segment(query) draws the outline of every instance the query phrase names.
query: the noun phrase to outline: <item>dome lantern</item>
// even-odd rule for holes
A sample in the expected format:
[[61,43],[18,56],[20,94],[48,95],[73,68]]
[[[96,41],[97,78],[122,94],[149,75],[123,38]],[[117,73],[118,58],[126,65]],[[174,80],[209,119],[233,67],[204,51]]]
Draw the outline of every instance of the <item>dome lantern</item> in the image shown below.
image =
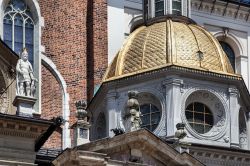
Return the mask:
[[171,15],[185,16],[188,17],[190,16],[190,12],[191,0],[143,0],[144,18],[145,19],[147,20],[148,19],[160,16],[168,15],[172,14]]

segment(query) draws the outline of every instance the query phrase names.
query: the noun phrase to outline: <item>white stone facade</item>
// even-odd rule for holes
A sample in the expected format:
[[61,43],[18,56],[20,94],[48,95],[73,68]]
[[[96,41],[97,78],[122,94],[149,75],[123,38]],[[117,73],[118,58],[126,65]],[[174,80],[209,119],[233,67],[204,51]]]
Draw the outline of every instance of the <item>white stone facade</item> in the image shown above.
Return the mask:
[[[94,129],[96,128],[98,114],[102,112],[104,113],[106,122],[106,136],[112,137],[113,133],[109,130],[119,127],[122,128],[126,131],[124,124],[124,113],[126,109],[126,103],[128,99],[128,91],[135,90],[139,92],[139,96],[142,95],[138,99],[140,105],[147,103],[151,103],[158,107],[161,112],[161,118],[158,125],[153,133],[168,140],[169,139],[173,138],[176,131],[176,124],[183,122],[186,126],[187,137],[183,140],[190,143],[230,148],[250,149],[250,145],[246,138],[249,133],[246,127],[247,125],[247,120],[246,118],[249,98],[246,96],[247,92],[237,83],[244,84],[242,80],[234,81],[227,78],[227,83],[224,78],[216,78],[216,76],[211,76],[205,75],[201,76],[196,73],[190,74],[186,74],[189,76],[183,76],[183,73],[170,73],[161,71],[150,74],[145,74],[111,82],[106,84],[106,88],[102,87],[103,90],[96,96],[95,101],[96,103],[103,98],[107,98],[107,101],[99,105],[90,106],[90,110],[92,115],[92,120],[91,139],[93,140],[97,138],[98,131]],[[208,132],[201,134],[194,130],[190,125],[185,114],[185,111],[188,105],[193,102],[199,102],[205,104],[211,111],[214,119],[212,128]]]

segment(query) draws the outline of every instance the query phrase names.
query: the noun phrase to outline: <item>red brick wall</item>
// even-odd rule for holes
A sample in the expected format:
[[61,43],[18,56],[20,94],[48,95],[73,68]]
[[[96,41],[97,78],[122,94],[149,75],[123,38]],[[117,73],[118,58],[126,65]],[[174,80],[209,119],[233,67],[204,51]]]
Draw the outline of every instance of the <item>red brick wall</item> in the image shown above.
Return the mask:
[[[51,73],[51,72],[44,67],[43,65],[42,68],[42,111],[41,118],[48,119],[52,119],[53,117],[62,116],[62,92],[61,88],[59,84],[55,78]],[[54,132],[50,138],[46,142],[44,146],[46,148],[61,148],[62,143],[61,139],[62,137],[60,129],[58,132]]]
[[[67,85],[67,92],[69,93],[70,101],[70,126],[75,122],[75,113],[76,109],[74,103],[75,101],[88,98],[89,101],[92,96],[94,85],[100,83],[101,78],[107,66],[107,5],[106,0],[44,0],[39,2],[42,17],[44,17],[45,26],[42,30],[42,43],[45,47],[46,56],[52,60],[56,64],[57,68],[65,80]],[[45,78],[50,74],[43,68],[42,73],[43,77],[42,94],[42,117],[48,118],[53,116],[62,111],[61,105],[58,103],[57,96],[61,91],[51,77]],[[55,83],[55,88],[51,88],[50,84]],[[49,112],[50,108],[53,108],[53,112]],[[53,98],[51,92],[56,95]]]
[[88,99],[91,99],[94,92],[94,86],[100,83],[107,67],[108,62],[107,53],[108,49],[107,44],[108,46],[107,39],[107,4],[106,0],[92,0],[92,3],[89,3],[88,6],[89,11],[87,17],[87,37],[88,41],[87,50],[87,62],[88,66],[87,70],[88,80]]

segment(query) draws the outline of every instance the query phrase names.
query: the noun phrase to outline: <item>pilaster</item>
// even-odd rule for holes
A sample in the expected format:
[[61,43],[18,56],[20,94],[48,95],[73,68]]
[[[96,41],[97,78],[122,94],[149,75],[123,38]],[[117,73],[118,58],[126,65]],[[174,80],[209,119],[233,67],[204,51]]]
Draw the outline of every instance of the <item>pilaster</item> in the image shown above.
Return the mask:
[[233,148],[239,148],[239,112],[240,106],[238,102],[238,99],[239,93],[238,89],[234,87],[230,87],[228,90],[229,94],[229,101],[230,119],[231,123],[230,124],[230,134],[231,139],[230,146]]
[[109,91],[106,98],[106,102],[107,118],[106,124],[107,126],[107,136],[111,137],[114,136],[114,133],[110,130],[116,128],[117,126],[117,120],[116,105],[116,101],[117,93],[114,91]]
[[246,115],[246,127],[247,131],[248,145],[248,149],[250,149],[250,139],[249,141],[250,135],[250,112],[247,112]]
[[166,119],[167,133],[167,137],[174,137],[176,129],[175,126],[179,123],[181,122],[181,99],[180,101],[182,91],[183,83],[183,79],[171,78],[166,80],[162,83],[165,88],[166,92],[166,107],[167,111]]

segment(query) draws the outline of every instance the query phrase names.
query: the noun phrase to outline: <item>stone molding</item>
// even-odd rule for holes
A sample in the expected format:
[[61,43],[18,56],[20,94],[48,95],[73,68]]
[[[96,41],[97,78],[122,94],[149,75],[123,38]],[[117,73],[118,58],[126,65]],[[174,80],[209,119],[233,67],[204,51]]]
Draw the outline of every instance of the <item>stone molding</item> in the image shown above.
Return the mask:
[[248,20],[249,14],[249,13],[246,9],[245,11],[240,9],[238,12],[237,10],[237,5],[235,5],[236,7],[234,8],[227,7],[227,9],[225,9],[226,1],[224,5],[220,5],[215,3],[215,4],[214,8],[213,5],[212,0],[209,4],[209,2],[202,2],[199,0],[193,0],[191,4],[191,6],[192,10],[207,13],[214,15],[220,16],[223,17],[229,17],[229,18],[238,20],[244,22],[249,22],[250,20],[249,18]]
[[32,125],[32,128],[31,125],[29,123],[25,124],[23,123],[19,123],[0,120],[0,134],[3,135],[8,135],[18,137],[34,138],[38,138],[42,132],[44,132],[47,128],[47,126],[42,127],[40,126]]
[[71,147],[71,141],[69,125],[69,118],[70,114],[69,103],[69,99],[70,101],[69,95],[67,92],[67,86],[66,82],[61,74],[58,70],[56,66],[53,62],[53,61],[49,59],[49,58],[42,54],[41,56],[42,64],[49,70],[59,83],[62,89],[63,95],[62,102],[63,100],[62,112],[63,118],[65,121],[63,128],[63,149]]
[[250,155],[247,151],[247,154],[246,151],[231,151],[220,149],[208,148],[204,148],[192,147],[191,145],[190,150],[190,154],[202,162],[207,165],[212,165],[225,166],[223,165],[232,166],[239,165],[244,166],[248,166],[250,161]]
[[[188,154],[183,152],[182,155],[164,141],[150,132],[144,129],[141,129],[136,131],[127,133],[110,138],[102,139],[79,146],[73,149],[68,149],[58,156],[52,163],[56,166],[63,165],[67,164],[67,160],[69,165],[71,161],[77,161],[77,163],[83,163],[90,161],[87,159],[95,159],[95,157],[99,158],[95,163],[95,165],[98,161],[103,162],[103,158],[107,159],[106,160],[106,164],[112,165],[109,161],[112,160],[114,165],[118,165],[118,163],[125,165],[124,161],[128,165],[156,165],[151,162],[159,163],[167,163],[171,165],[186,165],[199,166],[204,165]],[[146,157],[142,163],[130,162],[131,157],[138,157],[139,160],[144,158],[142,154],[144,154],[152,159],[150,164],[147,164],[148,160]],[[122,161],[116,159],[117,154],[123,156]],[[101,162],[100,165],[104,165]]]

